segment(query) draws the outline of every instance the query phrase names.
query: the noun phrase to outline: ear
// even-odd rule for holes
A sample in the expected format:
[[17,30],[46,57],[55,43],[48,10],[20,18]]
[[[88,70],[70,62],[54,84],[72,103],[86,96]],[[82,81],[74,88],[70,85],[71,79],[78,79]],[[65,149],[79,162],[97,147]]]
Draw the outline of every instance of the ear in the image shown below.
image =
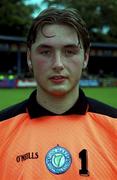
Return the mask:
[[32,68],[31,55],[29,48],[27,51],[27,63],[30,71],[32,71]]
[[84,57],[83,68],[84,69],[87,67],[89,59],[89,49],[88,51],[84,53]]

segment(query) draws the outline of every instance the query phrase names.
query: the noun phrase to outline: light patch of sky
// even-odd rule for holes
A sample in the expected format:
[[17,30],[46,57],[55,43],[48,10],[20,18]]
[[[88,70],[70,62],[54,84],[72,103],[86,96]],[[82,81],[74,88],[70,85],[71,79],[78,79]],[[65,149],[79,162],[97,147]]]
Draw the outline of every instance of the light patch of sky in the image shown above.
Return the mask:
[[39,6],[39,10],[35,10],[33,14],[31,15],[34,17],[36,17],[40,11],[41,11],[47,8],[47,4],[45,3],[41,3],[44,1],[42,0],[24,0],[25,4],[35,4]]
[[[47,3],[43,3],[43,0],[24,0],[25,4],[36,4],[40,7],[39,10],[35,10],[33,14],[31,15],[34,17],[36,17],[39,13],[41,11],[47,8],[48,7]],[[57,5],[53,5],[53,7],[57,7],[61,9],[62,9],[65,7],[59,4],[56,6]]]
[[43,0],[26,0],[24,1],[28,4],[41,4]]

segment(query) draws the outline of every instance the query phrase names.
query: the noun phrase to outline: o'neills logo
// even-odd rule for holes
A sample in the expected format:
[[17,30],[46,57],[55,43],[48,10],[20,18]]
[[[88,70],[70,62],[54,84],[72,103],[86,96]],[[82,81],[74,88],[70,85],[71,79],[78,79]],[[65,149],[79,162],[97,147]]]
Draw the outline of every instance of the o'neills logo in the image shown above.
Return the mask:
[[38,152],[28,152],[28,153],[20,155],[19,154],[16,158],[16,160],[19,164],[19,162],[22,162],[28,159],[37,159],[39,157]]

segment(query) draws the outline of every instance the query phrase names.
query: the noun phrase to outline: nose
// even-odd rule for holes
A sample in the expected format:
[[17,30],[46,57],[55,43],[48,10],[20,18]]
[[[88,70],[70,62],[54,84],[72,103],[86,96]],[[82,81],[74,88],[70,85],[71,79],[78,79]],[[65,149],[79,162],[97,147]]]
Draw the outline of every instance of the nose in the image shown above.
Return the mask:
[[56,53],[53,59],[52,68],[52,69],[56,71],[60,71],[64,69],[64,66],[62,61],[63,61],[61,54],[59,53],[60,52]]

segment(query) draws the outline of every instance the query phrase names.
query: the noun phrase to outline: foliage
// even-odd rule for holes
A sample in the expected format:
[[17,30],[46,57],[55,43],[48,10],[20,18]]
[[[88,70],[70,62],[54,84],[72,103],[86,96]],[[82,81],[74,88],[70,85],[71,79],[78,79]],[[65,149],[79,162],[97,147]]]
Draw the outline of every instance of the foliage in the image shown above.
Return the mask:
[[0,0],[0,35],[6,35],[21,36],[25,36],[28,30],[30,24],[32,20],[32,15],[33,11],[38,7],[35,5],[26,5],[23,0]]
[[61,7],[59,6],[70,7],[75,8],[79,10],[83,18],[86,22],[90,33],[91,39],[91,41],[106,42],[115,42],[117,43],[117,4],[117,0],[80,0],[82,1],[76,0],[44,0],[43,2],[47,3],[49,7],[55,5]]

